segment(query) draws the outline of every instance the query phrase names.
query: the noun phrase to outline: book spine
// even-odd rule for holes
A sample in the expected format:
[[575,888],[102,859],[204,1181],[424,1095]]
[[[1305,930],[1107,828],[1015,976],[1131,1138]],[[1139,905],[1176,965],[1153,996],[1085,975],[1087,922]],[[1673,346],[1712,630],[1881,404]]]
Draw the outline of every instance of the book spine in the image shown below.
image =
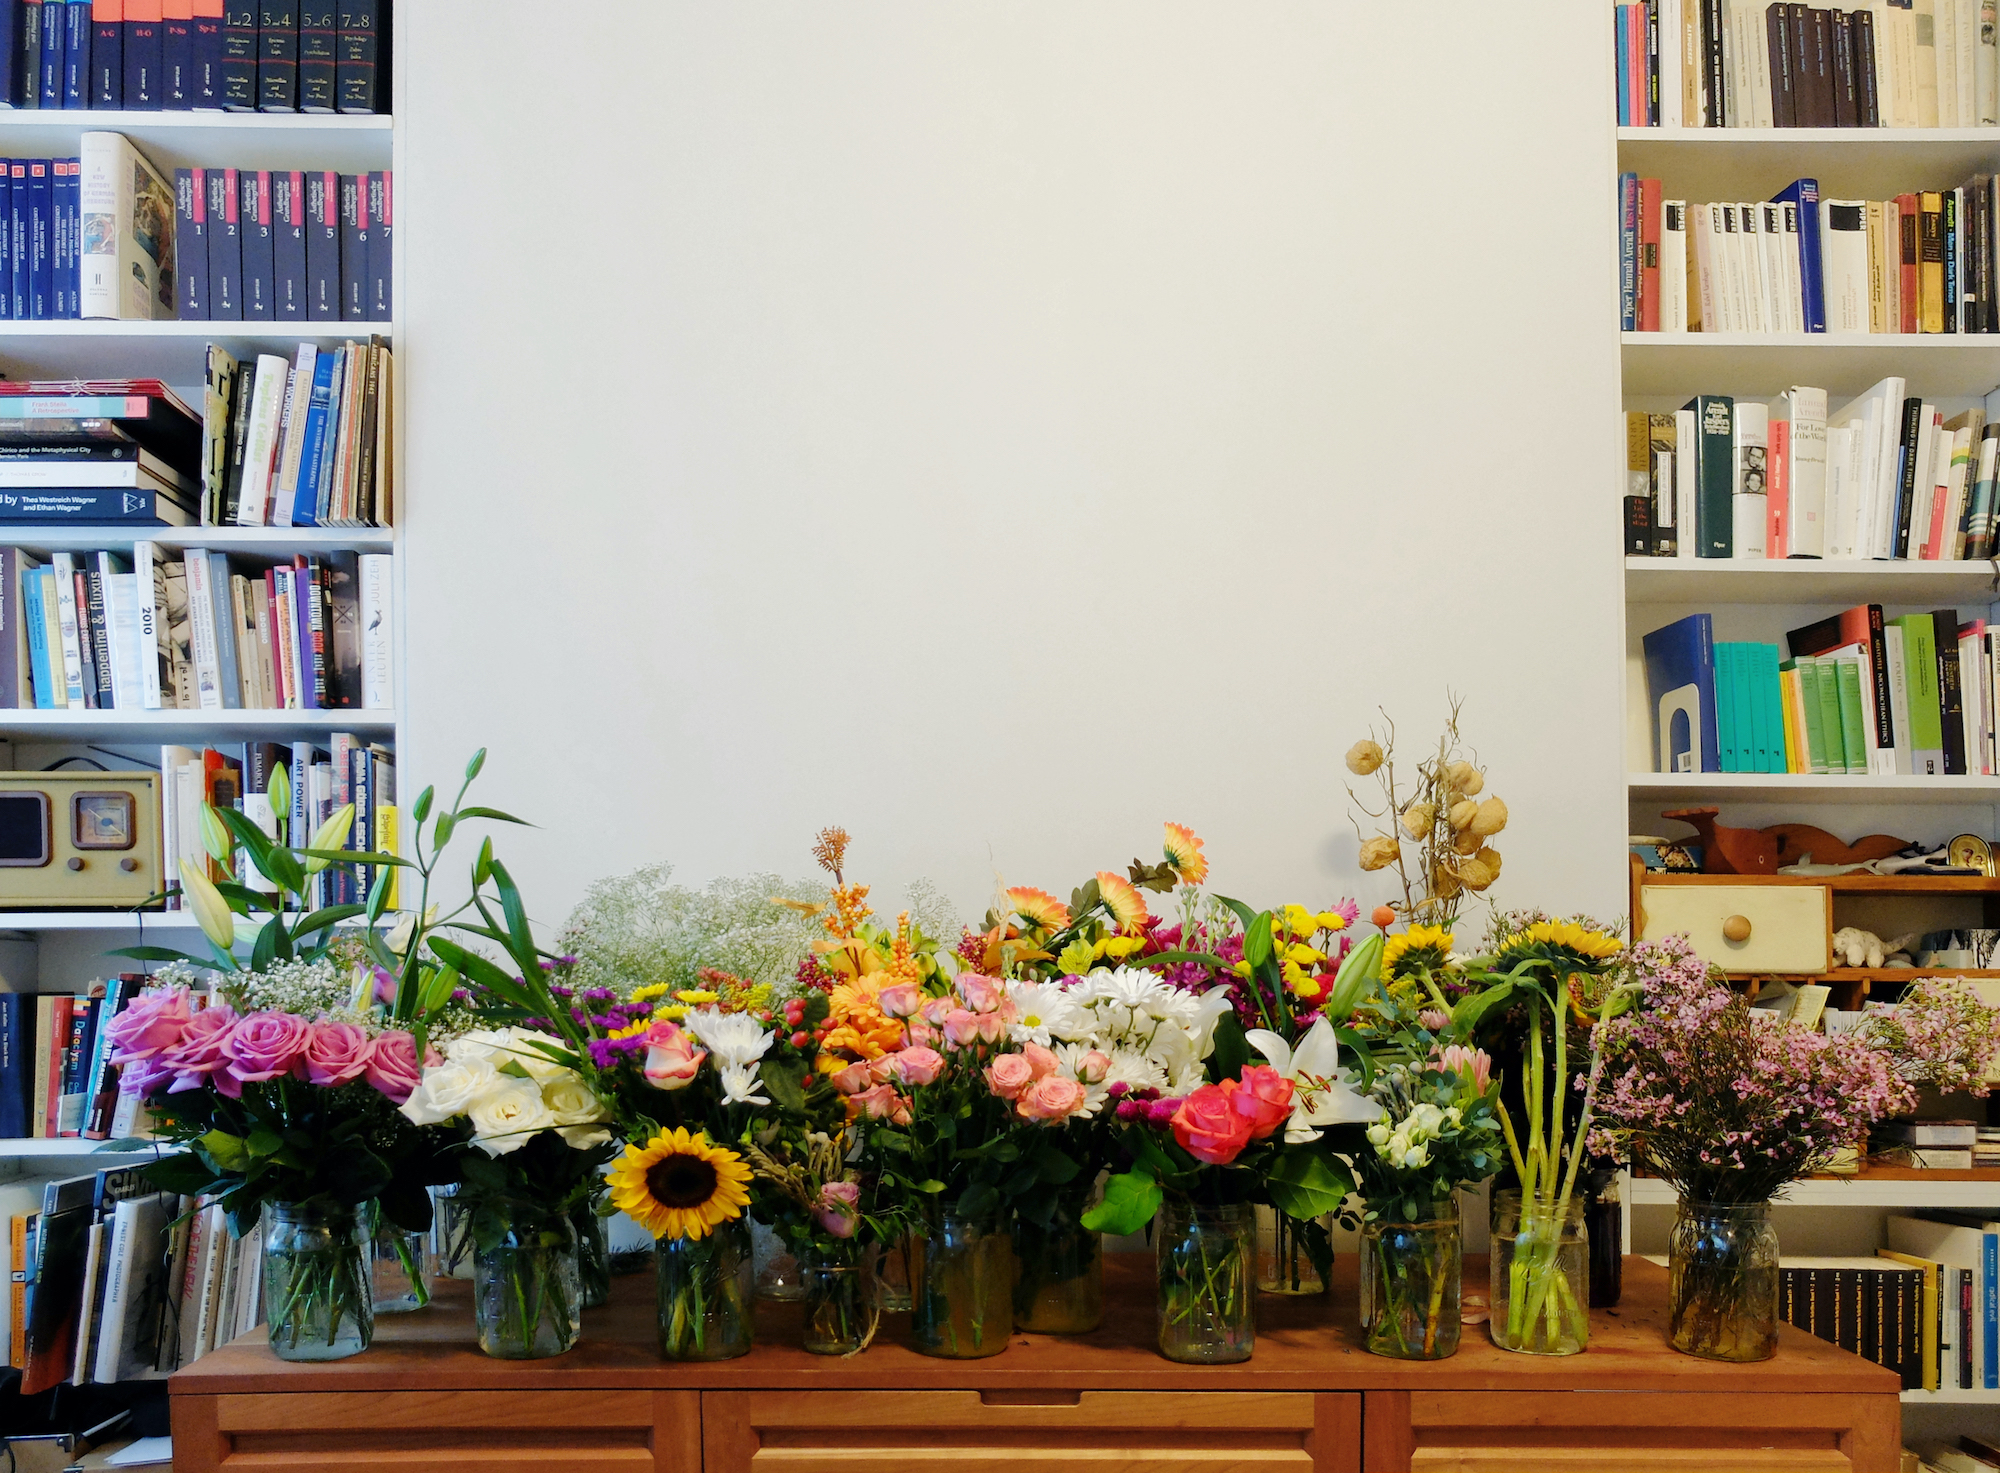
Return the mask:
[[64,68],[61,106],[68,111],[89,108],[92,84],[90,50],[93,29],[91,0],[68,0],[63,9],[65,30],[64,45]]
[[228,111],[255,111],[257,106],[259,37],[259,7],[255,0],[225,0],[221,22],[220,66],[219,71],[220,105]]
[[[387,322],[393,319],[393,172],[378,171],[367,174],[367,205],[371,221],[367,262],[368,294],[367,315],[371,321]],[[1653,232],[1652,251],[1654,286],[1654,330],[1658,330],[1658,270],[1660,242],[1658,186],[1655,180],[1653,199]]]
[[207,248],[208,321],[243,321],[242,269],[243,261],[238,170],[225,168],[206,171],[208,199],[206,235]]
[[272,173],[273,253],[273,279],[275,312],[278,320],[303,321],[308,319],[308,281],[306,252],[305,177],[302,171],[280,171]]
[[93,0],[90,60],[90,106],[95,109],[119,109],[124,107],[124,0]]
[[387,46],[381,34],[387,6],[380,0],[342,0],[338,3],[336,77],[338,111],[345,113],[374,113],[380,110],[379,101],[388,95],[381,85]]
[[62,108],[65,39],[67,31],[65,0],[47,0],[42,7],[40,26],[40,48],[38,60],[38,88],[40,108],[45,110]]
[[341,316],[344,321],[366,321],[369,297],[367,281],[369,226],[370,221],[364,175],[338,175],[338,202],[341,236]]
[[337,8],[334,0],[299,0],[298,90],[300,111],[316,113],[336,112]]
[[177,310],[181,320],[206,320],[208,313],[207,173],[205,169],[176,169],[176,260],[179,279]]
[[191,110],[195,104],[196,80],[194,61],[194,28],[192,0],[165,0],[162,21],[162,67],[165,108],[169,110]]
[[1944,774],[1967,776],[1967,749],[1965,741],[1962,678],[1958,655],[1958,623],[1955,609],[1933,612],[1934,643],[1938,665],[1938,683]]
[[245,320],[274,320],[276,316],[275,299],[275,229],[271,172],[266,170],[244,170],[239,173],[240,224],[242,244],[242,284],[243,316]]
[[192,0],[192,60],[193,74],[192,107],[199,110],[218,110],[222,105],[223,19],[223,0]]
[[267,0],[260,7],[260,42],[258,76],[258,99],[260,110],[270,112],[294,112],[298,110],[299,30],[298,8],[294,0]]
[[164,49],[162,33],[163,11],[161,0],[124,0],[125,21],[122,62],[124,73],[124,106],[131,109],[156,110],[164,106],[162,70]]
[[361,677],[361,706],[369,710],[389,710],[395,707],[393,554],[363,554],[358,558],[360,589],[359,602]]
[[339,176],[331,172],[315,171],[305,174],[307,294],[309,320],[341,321],[342,285]]

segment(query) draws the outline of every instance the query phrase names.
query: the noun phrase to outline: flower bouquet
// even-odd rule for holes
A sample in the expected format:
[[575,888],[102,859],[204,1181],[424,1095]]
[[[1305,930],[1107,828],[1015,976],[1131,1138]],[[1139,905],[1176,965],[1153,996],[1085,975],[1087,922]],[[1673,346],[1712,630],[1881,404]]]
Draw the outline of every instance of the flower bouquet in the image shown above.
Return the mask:
[[607,1111],[577,1071],[558,1063],[562,1043],[553,1035],[514,1028],[474,1031],[451,1040],[401,1106],[403,1116],[417,1126],[457,1125],[469,1136],[458,1163],[459,1196],[474,1244],[475,1316],[481,1350],[497,1358],[520,1359],[559,1354],[573,1347],[580,1333],[582,1297],[573,1215],[592,1197],[600,1168],[615,1151]]
[[1677,1350],[1710,1359],[1751,1362],[1775,1355],[1778,1272],[1777,1241],[1769,1220],[1769,1202],[1790,1182],[1822,1167],[1860,1136],[1872,1120],[1905,1112],[1914,1105],[1914,1088],[1897,1075],[1891,1059],[1857,1032],[1830,1037],[1783,1020],[1759,1022],[1744,996],[1711,979],[1708,968],[1683,936],[1638,944],[1629,955],[1639,1005],[1625,1016],[1600,1025],[1609,1075],[1597,1103],[1602,1144],[1620,1140],[1678,1190],[1681,1208],[1669,1243],[1670,1341]]

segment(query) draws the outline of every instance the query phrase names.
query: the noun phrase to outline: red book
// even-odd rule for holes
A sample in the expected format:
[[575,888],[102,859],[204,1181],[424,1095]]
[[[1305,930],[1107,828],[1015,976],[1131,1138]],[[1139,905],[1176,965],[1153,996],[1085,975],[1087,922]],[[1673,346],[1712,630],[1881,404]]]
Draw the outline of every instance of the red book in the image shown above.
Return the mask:
[[64,1065],[69,1047],[74,998],[66,995],[54,998],[51,1010],[51,1025],[47,1037],[36,1040],[48,1061],[48,1076],[43,1102],[43,1128],[40,1134],[45,1138],[59,1137],[60,1105]]
[[1634,2],[1623,9],[1627,32],[1628,80],[1631,122],[1633,126],[1650,126],[1653,122],[1650,105],[1650,70],[1648,50],[1647,4]]
[[1640,199],[1639,226],[1639,330],[1647,332],[1660,331],[1660,258],[1662,227],[1662,185],[1659,179],[1643,178],[1639,181]]
[[1919,204],[1917,195],[1910,193],[1896,196],[1899,215],[1899,239],[1901,318],[1897,331],[1912,334],[1919,332]]
[[1789,440],[1790,420],[1772,416],[1768,426],[1767,475],[1767,510],[1766,557],[1774,559],[1783,557],[1789,533]]

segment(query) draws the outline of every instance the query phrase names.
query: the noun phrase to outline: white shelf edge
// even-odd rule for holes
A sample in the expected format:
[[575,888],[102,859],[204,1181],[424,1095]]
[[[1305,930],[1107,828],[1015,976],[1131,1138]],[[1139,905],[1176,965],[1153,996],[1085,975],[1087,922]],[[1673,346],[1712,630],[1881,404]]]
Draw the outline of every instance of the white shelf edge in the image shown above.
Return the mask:
[[107,912],[103,911],[0,911],[0,932],[105,931],[137,930],[142,922],[145,927],[177,930],[197,928],[199,923],[192,911]]
[[1619,332],[1621,347],[1631,349],[1738,348],[1764,348],[1889,349],[1916,351],[2000,351],[2000,333],[1939,334],[1678,332]]
[[77,338],[202,338],[309,341],[371,335],[388,335],[391,322],[373,320],[317,320],[273,322],[221,320],[66,319],[37,321],[0,321],[0,343],[12,339]]
[[394,550],[394,528],[247,527],[123,527],[116,525],[62,525],[0,522],[0,546],[40,546],[94,548],[143,541],[166,547],[247,552],[259,547],[278,547],[307,552],[317,548],[368,550]]
[[0,109],[0,129],[75,126],[80,131],[119,131],[137,129],[198,129],[219,128],[251,132],[266,131],[393,132],[394,119],[392,114],[246,113],[201,110],[53,109]]
[[2000,149],[2000,128],[1791,128],[1621,127],[1616,130],[1617,141],[1683,144],[1714,147],[1738,144],[1783,145],[1838,142],[1876,144],[1990,144]]
[[109,1152],[101,1150],[107,1142],[68,1137],[64,1138],[22,1138],[0,1139],[0,1160],[39,1157],[77,1157],[101,1155],[121,1160],[153,1155],[155,1151],[178,1149],[168,1142],[157,1142],[138,1150]]
[[1790,579],[1863,576],[1908,579],[1963,578],[1970,575],[2000,580],[2000,560],[1947,560],[1745,559],[1654,557],[1626,556],[1625,573],[1664,576],[1780,577]]
[[1885,795],[1961,793],[1976,800],[1979,795],[2000,801],[2000,777],[1977,776],[1855,775],[1726,772],[1670,773],[1629,772],[1627,780],[1630,788],[1679,791],[1721,790],[1755,787],[1788,788],[1803,792],[1818,789],[1845,792],[1877,792]]
[[[1886,1180],[1858,1177],[1850,1180],[1816,1179],[1793,1183],[1788,1194],[1777,1199],[1774,1205],[1779,1208],[1920,1208],[1973,1207],[2000,1208],[2000,1182],[1951,1180],[1935,1182],[1908,1179]],[[1677,1194],[1669,1183],[1655,1178],[1634,1177],[1628,1181],[1625,1199],[1632,1206],[1665,1207],[1676,1205]]]

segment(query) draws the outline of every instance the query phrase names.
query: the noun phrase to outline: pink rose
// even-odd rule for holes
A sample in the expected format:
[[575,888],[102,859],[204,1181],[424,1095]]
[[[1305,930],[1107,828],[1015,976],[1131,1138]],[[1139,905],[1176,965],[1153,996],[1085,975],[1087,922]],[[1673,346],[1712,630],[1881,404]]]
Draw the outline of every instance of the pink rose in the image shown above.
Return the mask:
[[1059,1063],[1053,1052],[1044,1046],[1031,1042],[1024,1047],[1023,1056],[1028,1062],[1034,1078],[1039,1081],[1058,1071]]
[[917,985],[909,983],[899,983],[883,989],[877,998],[877,1008],[886,1016],[898,1019],[906,1019],[914,1015],[925,1001],[924,995]]
[[844,1182],[826,1182],[821,1190],[815,1215],[821,1226],[833,1236],[844,1239],[851,1236],[858,1225],[860,1189],[858,1183]]
[[1015,1109],[1022,1118],[1034,1121],[1051,1122],[1062,1120],[1082,1107],[1086,1097],[1084,1087],[1078,1082],[1055,1075],[1050,1075],[1039,1080],[1015,1102]]
[[111,1061],[121,1065],[154,1057],[170,1047],[178,1040],[190,1019],[189,995],[186,989],[177,987],[142,992],[108,1024],[107,1035],[113,1050]]
[[913,1018],[905,1026],[905,1047],[929,1047],[940,1041],[942,1037],[940,1030],[919,1019]]
[[920,1018],[933,1027],[942,1028],[948,1015],[957,1009],[950,997],[930,999],[920,1010]]
[[238,1021],[234,1011],[225,1005],[216,1005],[195,1013],[173,1048],[154,1061],[162,1070],[160,1078],[171,1078],[169,1092],[182,1092],[200,1087],[212,1080],[220,1091],[232,1098],[240,1097],[240,1082],[226,1072],[228,1056],[223,1045]]
[[893,1078],[895,1066],[893,1061],[896,1055],[884,1054],[866,1064],[871,1082],[887,1082]]
[[858,1060],[830,1076],[830,1082],[841,1094],[851,1096],[858,1095],[873,1083],[872,1072],[867,1062]]
[[951,1012],[945,1020],[944,1032],[947,1045],[954,1047],[969,1047],[982,1042],[991,1044],[1000,1042],[1005,1037],[1006,1024],[998,1013],[977,1013],[959,1009]]
[[998,1011],[1006,996],[1004,988],[998,980],[975,973],[964,973],[957,978],[956,987],[967,1008],[978,1013],[990,1013]]
[[871,1118],[889,1120],[894,1124],[908,1124],[911,1118],[908,1103],[888,1084],[877,1084],[853,1096],[849,1102],[851,1109],[857,1108]]
[[400,1105],[406,1101],[421,1079],[422,1069],[418,1059],[413,1034],[393,1029],[377,1036],[368,1052],[364,1071],[368,1084],[393,1103]]
[[263,1082],[292,1072],[301,1061],[310,1032],[308,1022],[295,1015],[273,1011],[261,1011],[244,1016],[223,1043],[227,1072],[240,1083]]
[[371,1041],[366,1031],[354,1025],[322,1019],[311,1026],[304,1053],[306,1077],[314,1085],[330,1087],[346,1084],[361,1076],[367,1064]]
[[995,1059],[984,1071],[990,1090],[995,1096],[1009,1100],[1018,1099],[1035,1081],[1033,1070],[1027,1059],[1022,1054],[1004,1054]]
[[1107,1076],[1112,1062],[1108,1055],[1098,1050],[1093,1049],[1082,1056],[1078,1066],[1078,1077],[1086,1084],[1100,1084]]
[[920,1046],[906,1049],[894,1055],[886,1056],[891,1062],[894,1076],[905,1086],[922,1086],[935,1082],[944,1070],[946,1060],[931,1048]]
[[1231,1098],[1239,1088],[1237,1081],[1231,1080],[1219,1085],[1202,1085],[1182,1099],[1172,1115],[1170,1123],[1175,1139],[1188,1153],[1206,1164],[1227,1165],[1234,1161],[1250,1140],[1251,1119],[1231,1108]]
[[705,1050],[695,1047],[693,1038],[670,1020],[653,1023],[646,1036],[648,1049],[643,1071],[647,1083],[658,1090],[671,1091],[681,1089],[693,1081],[707,1055]]
[[1247,1066],[1242,1072],[1240,1087],[1231,1094],[1230,1107],[1250,1121],[1250,1140],[1264,1139],[1288,1121],[1292,1110],[1293,1084],[1268,1065]]

